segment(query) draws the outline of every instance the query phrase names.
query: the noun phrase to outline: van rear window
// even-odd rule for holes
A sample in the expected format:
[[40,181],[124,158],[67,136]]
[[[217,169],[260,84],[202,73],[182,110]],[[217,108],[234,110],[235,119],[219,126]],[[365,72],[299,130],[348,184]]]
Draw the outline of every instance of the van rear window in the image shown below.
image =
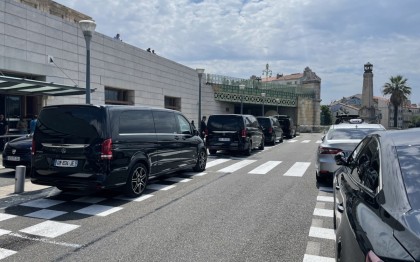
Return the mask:
[[227,115],[221,115],[219,116],[210,116],[207,125],[208,130],[211,131],[237,131],[243,128],[243,122],[242,117],[233,116]]
[[41,139],[45,142],[58,143],[72,143],[89,144],[101,137],[102,131],[105,131],[103,111],[99,108],[93,107],[82,107],[73,106],[69,107],[58,107],[44,108],[39,115],[35,134],[38,140]]

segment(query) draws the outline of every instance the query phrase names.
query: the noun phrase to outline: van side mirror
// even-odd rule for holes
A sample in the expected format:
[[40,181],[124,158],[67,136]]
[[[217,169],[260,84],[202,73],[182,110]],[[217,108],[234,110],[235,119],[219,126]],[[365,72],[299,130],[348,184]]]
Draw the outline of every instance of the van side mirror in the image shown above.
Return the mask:
[[347,160],[343,152],[341,152],[337,153],[334,157],[334,159],[337,165],[345,165],[347,162]]

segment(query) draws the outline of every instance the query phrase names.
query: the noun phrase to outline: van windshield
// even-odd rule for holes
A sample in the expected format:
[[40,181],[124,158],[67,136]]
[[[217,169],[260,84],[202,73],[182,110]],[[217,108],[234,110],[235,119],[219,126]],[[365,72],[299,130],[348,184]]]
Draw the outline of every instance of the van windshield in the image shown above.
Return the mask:
[[101,109],[96,107],[76,106],[69,106],[67,107],[58,107],[44,108],[41,112],[38,119],[35,136],[45,142],[54,143],[85,144],[90,144],[101,137],[102,132],[105,128],[103,118],[104,120],[103,114]]
[[222,115],[218,116],[212,115],[214,116],[210,116],[207,125],[208,130],[211,131],[237,131],[243,128],[243,122],[242,117],[233,116],[227,115]]

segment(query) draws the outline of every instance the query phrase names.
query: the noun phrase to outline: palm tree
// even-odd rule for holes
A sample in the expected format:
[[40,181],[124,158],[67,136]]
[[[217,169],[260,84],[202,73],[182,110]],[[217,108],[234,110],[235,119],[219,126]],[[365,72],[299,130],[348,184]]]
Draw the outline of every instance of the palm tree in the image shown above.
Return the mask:
[[411,87],[407,86],[406,85],[407,79],[400,75],[398,75],[394,77],[390,76],[390,83],[385,83],[383,87],[382,93],[385,95],[391,95],[390,100],[394,107],[394,127],[397,127],[398,107],[406,101],[411,93]]

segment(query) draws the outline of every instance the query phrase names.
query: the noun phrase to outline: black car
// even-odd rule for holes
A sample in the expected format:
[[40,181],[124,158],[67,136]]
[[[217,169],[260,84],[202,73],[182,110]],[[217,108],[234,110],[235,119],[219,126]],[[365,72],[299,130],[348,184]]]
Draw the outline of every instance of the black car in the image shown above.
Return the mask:
[[212,115],[208,118],[206,134],[206,144],[210,154],[214,154],[219,150],[224,150],[240,152],[244,153],[246,155],[250,155],[253,149],[257,148],[263,151],[264,147],[264,136],[262,128],[255,117],[251,115],[227,114],[221,115]]
[[20,165],[26,166],[26,170],[29,172],[31,165],[31,153],[32,139],[32,135],[25,135],[14,139],[6,143],[4,149],[2,153],[2,163],[5,168],[10,168],[14,169]]
[[168,109],[133,106],[108,106],[80,105],[60,105],[44,107],[40,112],[33,137],[31,181],[36,184],[55,186],[62,190],[77,189],[100,189],[122,187],[128,196],[139,196],[146,188],[149,178],[191,168],[196,171],[202,171],[206,169],[207,153],[203,140],[198,136],[198,132],[180,112]]
[[265,138],[265,143],[266,143],[274,145],[278,140],[280,143],[283,142],[283,131],[276,117],[264,117],[260,116],[262,117],[256,117],[260,125],[262,126]]
[[292,138],[296,136],[296,127],[293,120],[294,119],[287,115],[275,115],[274,118],[275,116],[278,120],[283,130],[283,132],[284,136],[288,138]]
[[344,159],[344,153],[339,153],[335,156],[337,164],[341,166],[335,173],[336,177],[334,183],[334,226],[336,230],[336,255],[337,261],[420,261],[420,128],[415,129],[386,131],[379,131],[366,136],[358,145],[349,157]]

